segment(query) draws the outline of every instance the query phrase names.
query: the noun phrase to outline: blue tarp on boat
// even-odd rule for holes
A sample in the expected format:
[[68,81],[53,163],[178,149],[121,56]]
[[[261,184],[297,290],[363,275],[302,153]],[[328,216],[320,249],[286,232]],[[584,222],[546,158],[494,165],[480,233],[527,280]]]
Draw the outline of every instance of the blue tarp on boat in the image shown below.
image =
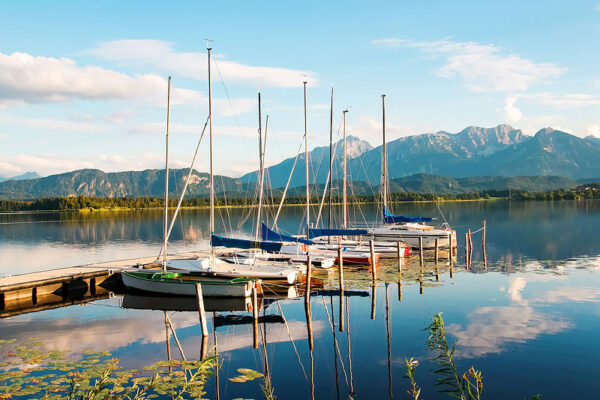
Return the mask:
[[384,222],[390,224],[394,223],[407,222],[429,222],[433,219],[429,217],[417,217],[401,216],[397,216],[393,214],[384,206]]
[[308,238],[310,239],[323,236],[353,236],[364,235],[368,234],[368,231],[364,229],[308,229]]
[[213,234],[212,234],[211,238],[211,242],[212,246],[217,247],[219,246],[224,247],[232,248],[251,249],[260,249],[271,252],[278,252],[281,250],[282,244],[281,242],[259,241],[241,239],[229,238]]
[[309,240],[288,235],[278,233],[270,229],[262,222],[262,229],[261,236],[263,241],[267,240],[270,241],[287,242],[300,243],[310,245],[314,243]]

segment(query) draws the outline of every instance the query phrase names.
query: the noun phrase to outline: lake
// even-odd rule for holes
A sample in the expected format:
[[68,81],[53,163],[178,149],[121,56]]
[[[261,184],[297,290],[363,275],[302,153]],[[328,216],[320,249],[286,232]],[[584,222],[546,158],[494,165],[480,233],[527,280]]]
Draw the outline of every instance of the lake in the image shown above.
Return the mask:
[[[346,306],[343,310],[346,330],[339,332],[340,300],[338,289],[337,272],[321,273],[326,291],[317,291],[311,298],[314,351],[309,350],[304,299],[273,295],[263,301],[262,314],[274,317],[260,326],[260,347],[253,349],[253,324],[232,323],[231,314],[250,315],[244,312],[209,311],[210,347],[214,346],[213,330],[216,324],[217,349],[223,362],[219,375],[219,398],[263,398],[259,380],[238,384],[227,379],[238,375],[238,367],[265,371],[265,353],[276,397],[282,399],[322,399],[408,398],[405,359],[412,357],[420,361],[415,374],[424,399],[449,398],[436,389],[436,367],[426,346],[428,333],[423,329],[431,323],[433,314],[443,313],[450,343],[456,342],[456,361],[460,374],[473,365],[484,373],[484,399],[528,398],[540,392],[544,399],[595,398],[600,391],[600,372],[595,368],[600,357],[597,331],[600,326],[600,200],[549,202],[513,202],[507,201],[394,204],[393,211],[398,214],[434,216],[456,228],[459,240],[458,259],[451,270],[445,261],[436,266],[430,262],[421,271],[418,260],[406,261],[400,278],[395,261],[383,263],[378,270],[378,284],[373,290],[368,270],[352,269],[346,273]],[[57,213],[0,215],[0,276],[89,263],[157,254],[162,242],[162,216],[159,210],[105,213]],[[74,353],[89,349],[110,351],[127,368],[134,368],[167,358],[164,311],[147,309],[153,299],[112,293],[108,298],[89,303],[0,319],[1,338],[15,338],[20,342],[34,336],[44,343],[45,350],[69,350]],[[183,210],[170,240],[170,252],[192,251],[207,247],[208,210]],[[197,311],[172,311],[168,312],[187,359],[200,357],[202,339]],[[216,215],[217,231],[249,235],[255,222],[247,209],[218,209]],[[463,246],[465,229],[478,230],[486,219],[488,266],[482,266],[481,233],[474,234],[473,266],[465,268]],[[277,223],[281,231],[297,233],[303,224],[303,207],[285,207]],[[372,205],[352,208],[349,219],[358,223],[375,220],[378,213]],[[207,397],[216,398],[216,378],[207,383]],[[172,339],[169,350],[174,358],[182,357]],[[269,210],[266,219],[272,224],[274,212]],[[219,310],[219,303],[207,306]]]

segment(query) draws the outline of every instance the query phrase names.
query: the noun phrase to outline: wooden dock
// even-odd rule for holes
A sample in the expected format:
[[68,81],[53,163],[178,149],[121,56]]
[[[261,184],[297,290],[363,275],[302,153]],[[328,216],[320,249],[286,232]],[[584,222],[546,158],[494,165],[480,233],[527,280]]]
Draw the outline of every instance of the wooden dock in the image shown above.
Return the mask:
[[[70,304],[74,293],[82,300],[86,299],[93,300],[102,292],[101,288],[107,284],[118,282],[118,275],[123,271],[144,268],[161,268],[156,261],[156,256],[152,256],[84,265],[9,276],[0,278],[0,317],[6,317],[19,314],[19,310],[38,310],[57,307]],[[167,258],[190,259],[207,255],[200,253],[184,253],[171,255]]]

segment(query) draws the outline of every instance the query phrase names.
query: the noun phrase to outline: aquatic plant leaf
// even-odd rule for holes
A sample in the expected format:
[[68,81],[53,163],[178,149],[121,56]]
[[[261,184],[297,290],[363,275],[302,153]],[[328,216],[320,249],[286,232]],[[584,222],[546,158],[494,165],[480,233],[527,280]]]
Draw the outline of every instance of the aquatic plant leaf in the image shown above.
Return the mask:
[[229,381],[233,382],[242,383],[248,381],[244,375],[241,375],[236,377],[230,378],[229,377]]
[[247,380],[251,380],[263,377],[264,376],[263,374],[251,369],[243,368],[241,368],[237,370],[238,372],[244,375]]

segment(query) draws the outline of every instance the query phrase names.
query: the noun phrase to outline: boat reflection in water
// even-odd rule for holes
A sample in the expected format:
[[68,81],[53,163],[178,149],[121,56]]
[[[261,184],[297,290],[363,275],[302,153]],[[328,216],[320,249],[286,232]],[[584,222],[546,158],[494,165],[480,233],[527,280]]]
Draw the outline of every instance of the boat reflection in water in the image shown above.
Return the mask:
[[[172,311],[198,311],[198,302],[195,297],[185,296],[176,296],[172,297],[126,293],[123,297],[121,307],[128,309],[149,310]],[[251,312],[251,302],[250,298],[238,297],[224,298],[204,297],[204,307],[206,312],[232,312],[236,311]]]

